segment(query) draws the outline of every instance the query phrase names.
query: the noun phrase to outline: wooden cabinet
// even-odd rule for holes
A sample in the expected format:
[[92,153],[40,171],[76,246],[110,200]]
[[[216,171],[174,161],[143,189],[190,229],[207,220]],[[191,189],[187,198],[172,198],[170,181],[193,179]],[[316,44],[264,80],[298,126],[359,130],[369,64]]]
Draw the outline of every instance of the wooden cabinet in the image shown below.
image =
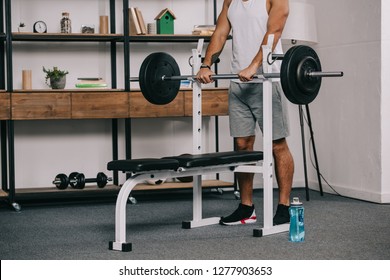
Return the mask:
[[29,120],[52,119],[70,119],[71,115],[71,93],[55,92],[37,92],[31,93],[13,92],[11,98],[11,120]]
[[[228,115],[228,96],[226,88],[211,88],[202,90],[202,116],[223,116]],[[185,99],[184,116],[192,116],[192,91],[185,91]]]
[[173,101],[168,104],[164,105],[155,105],[148,102],[143,96],[141,92],[137,91],[130,92],[129,113],[129,118],[146,118],[169,117],[180,117],[184,116],[184,96],[183,92],[179,92],[177,96]]
[[[185,90],[180,90],[177,96],[171,103],[164,105],[155,105],[150,103],[145,99],[140,91],[134,91],[126,92],[119,90],[102,90],[98,91],[94,90],[53,90],[14,91],[12,94],[4,92],[0,96],[0,105],[4,108],[1,112],[2,119],[9,120],[48,120],[81,119],[153,118],[170,117],[188,117],[192,116],[192,92],[189,88]],[[227,88],[209,88],[202,91],[203,98],[202,103],[203,116],[223,116],[228,114],[227,99]]]
[[129,100],[129,94],[125,92],[115,91],[107,93],[108,92],[92,92],[72,91],[71,96],[71,119],[104,119],[111,118],[109,119],[128,118],[129,116],[129,112],[128,108]]

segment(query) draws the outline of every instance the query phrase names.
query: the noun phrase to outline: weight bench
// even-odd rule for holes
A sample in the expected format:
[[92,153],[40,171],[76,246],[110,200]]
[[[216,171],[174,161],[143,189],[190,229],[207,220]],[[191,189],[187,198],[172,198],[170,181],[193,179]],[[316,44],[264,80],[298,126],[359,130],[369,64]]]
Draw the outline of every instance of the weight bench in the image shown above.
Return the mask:
[[[132,251],[132,244],[126,242],[126,207],[129,195],[132,190],[137,184],[149,179],[155,180],[178,177],[194,176],[193,203],[193,221],[182,221],[182,227],[186,229],[215,224],[219,222],[220,217],[202,218],[202,197],[200,180],[202,175],[229,172],[239,172],[262,173],[263,169],[261,163],[263,159],[263,152],[257,151],[238,151],[234,152],[222,152],[191,155],[186,155],[158,158],[147,158],[111,161],[107,165],[108,170],[125,172],[130,174],[129,178],[122,186],[117,199],[115,218],[115,241],[109,243],[109,250]],[[272,233],[286,231],[286,225],[272,226],[272,230],[265,231],[263,229],[253,231],[255,236],[261,236]]]
[[[257,237],[289,231],[289,224],[273,226],[273,169],[272,146],[272,80],[268,78],[263,81],[263,114],[264,118],[263,129],[263,152],[253,151],[202,153],[202,96],[201,85],[197,82],[193,82],[193,106],[192,110],[193,128],[193,154],[160,158],[149,158],[125,160],[116,160],[109,162],[107,166],[108,170],[125,172],[131,174],[123,185],[118,195],[115,216],[115,241],[109,242],[109,249],[121,251],[132,251],[132,244],[126,242],[126,206],[131,190],[139,183],[151,179],[157,180],[169,178],[193,176],[193,221],[183,222],[182,227],[187,229],[219,223],[220,217],[202,218],[202,188],[201,183],[202,175],[230,172],[263,173],[263,228],[253,230],[253,235]],[[193,50],[193,74],[199,69],[201,64],[201,55],[203,40],[199,39],[198,48]],[[273,35],[269,35],[268,44],[263,46],[263,53],[271,53],[273,42]],[[272,69],[265,56],[263,56],[263,73],[272,73]]]

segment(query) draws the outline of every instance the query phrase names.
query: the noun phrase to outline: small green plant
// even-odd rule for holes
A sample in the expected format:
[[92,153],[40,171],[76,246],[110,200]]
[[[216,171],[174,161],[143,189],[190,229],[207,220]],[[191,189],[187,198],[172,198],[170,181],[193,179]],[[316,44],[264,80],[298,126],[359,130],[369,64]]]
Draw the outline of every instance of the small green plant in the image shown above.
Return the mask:
[[25,23],[21,22],[20,22],[18,26],[18,32],[22,32],[25,31],[26,26]]
[[46,69],[43,65],[43,72],[46,73],[45,80],[46,84],[51,87],[51,84],[48,82],[58,81],[63,77],[67,75],[69,72],[65,70],[59,70],[58,67],[53,67],[53,69]]

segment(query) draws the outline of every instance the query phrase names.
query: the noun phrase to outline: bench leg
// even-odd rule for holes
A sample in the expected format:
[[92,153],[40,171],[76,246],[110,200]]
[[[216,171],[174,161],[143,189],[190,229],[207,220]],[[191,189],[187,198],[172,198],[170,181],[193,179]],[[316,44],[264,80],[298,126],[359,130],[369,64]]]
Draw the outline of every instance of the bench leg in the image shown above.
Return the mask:
[[[253,236],[258,237],[289,231],[289,223],[280,225],[273,225],[273,183],[272,176],[269,175],[273,173],[265,171],[264,175],[264,185],[263,189],[264,193],[263,200],[263,205],[264,219],[263,228],[259,229],[254,229]],[[272,165],[269,166],[272,168]],[[265,174],[268,174],[267,177]]]
[[198,227],[206,226],[209,225],[218,224],[220,219],[219,217],[215,217],[203,219],[202,216],[202,183],[202,177],[203,176],[199,175],[198,176],[194,176],[193,189],[193,220],[191,221],[186,221],[182,222],[182,228],[187,229]]
[[[264,217],[264,221],[263,228],[253,230],[253,236],[258,237],[284,232],[289,230],[289,224],[285,224],[276,226],[273,226],[273,169],[272,144],[272,95],[272,81],[269,79],[263,82],[263,113],[264,117],[263,130],[263,148],[264,152],[263,169],[263,189],[264,193],[263,197]],[[270,46],[263,46],[263,53],[270,53]]]
[[132,243],[126,243],[126,209],[128,198],[131,192],[135,185],[139,183],[139,180],[135,179],[128,179],[123,185],[118,195],[116,204],[115,217],[115,241],[109,243],[109,250],[128,251],[132,251]]

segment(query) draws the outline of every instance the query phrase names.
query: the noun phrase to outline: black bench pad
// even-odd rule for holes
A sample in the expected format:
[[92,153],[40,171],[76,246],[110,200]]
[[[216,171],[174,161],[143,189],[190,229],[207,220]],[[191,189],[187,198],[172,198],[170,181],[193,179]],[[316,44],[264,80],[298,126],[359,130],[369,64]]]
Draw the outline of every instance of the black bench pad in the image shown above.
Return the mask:
[[166,157],[162,159],[174,159],[178,161],[181,168],[182,167],[189,168],[194,167],[198,167],[218,165],[254,161],[258,161],[263,159],[263,152],[257,151],[232,151],[228,152],[220,152],[201,154],[196,155],[186,154],[178,156],[172,157]]
[[147,158],[124,160],[118,160],[112,161],[107,164],[107,169],[111,170],[136,173],[140,172],[162,170],[176,170],[180,167],[188,168],[230,164],[235,163],[241,163],[259,161],[263,159],[263,152],[257,151],[232,151],[230,152],[222,152],[210,153],[194,155],[188,154],[170,157],[165,157],[160,159],[156,158]]
[[107,169],[110,170],[120,171],[127,172],[135,172],[133,173],[145,171],[164,170],[175,170],[179,168],[179,162],[174,159],[169,159],[147,158],[143,158],[139,159],[123,160],[118,160],[112,161],[107,164]]

